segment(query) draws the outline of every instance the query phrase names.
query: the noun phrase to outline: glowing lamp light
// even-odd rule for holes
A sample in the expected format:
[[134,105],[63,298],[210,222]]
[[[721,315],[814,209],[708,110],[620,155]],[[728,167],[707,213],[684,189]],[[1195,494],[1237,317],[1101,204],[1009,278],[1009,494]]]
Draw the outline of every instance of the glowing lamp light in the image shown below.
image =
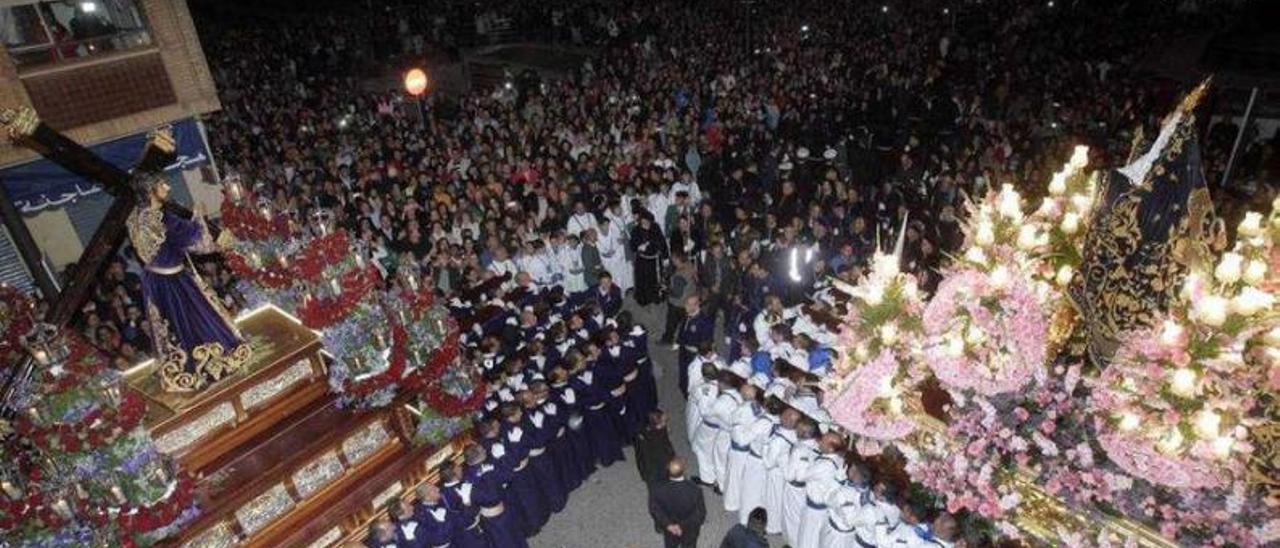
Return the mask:
[[422,95],[426,91],[429,82],[427,74],[421,68],[415,68],[408,71],[404,78],[404,85],[407,92],[414,97]]
[[80,7],[81,11],[85,13],[92,13],[96,12],[97,6],[95,2],[81,2]]

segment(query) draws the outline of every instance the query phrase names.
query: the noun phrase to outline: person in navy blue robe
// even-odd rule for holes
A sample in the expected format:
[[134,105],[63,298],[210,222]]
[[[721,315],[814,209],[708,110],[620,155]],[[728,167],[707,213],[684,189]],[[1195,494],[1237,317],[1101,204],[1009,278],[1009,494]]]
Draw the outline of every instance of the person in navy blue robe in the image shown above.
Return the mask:
[[401,498],[397,497],[387,503],[387,514],[390,519],[395,531],[396,545],[403,548],[418,548],[423,545],[418,535],[419,524],[415,518],[412,506]]
[[691,296],[685,301],[686,317],[677,334],[677,343],[679,347],[678,366],[678,378],[680,391],[687,399],[688,381],[688,365],[695,357],[704,344],[713,342],[715,321],[713,316],[703,313],[699,296]]
[[[558,482],[557,487],[565,496],[566,503],[570,494],[581,482],[574,483],[578,472],[573,469],[576,465],[574,461],[573,446],[568,435],[568,422],[571,410],[568,406],[562,404],[546,381],[537,381],[530,386],[537,402],[538,410],[543,413],[547,426],[550,430],[547,454],[555,470],[555,477]],[[559,512],[562,508],[553,508],[553,512]]]
[[467,463],[464,475],[467,484],[471,485],[470,499],[483,523],[484,536],[489,548],[527,548],[528,544],[515,519],[515,510],[507,507],[502,497],[503,485],[515,479],[509,478],[503,468],[486,462],[487,456],[483,448],[477,445],[470,445],[464,451],[465,459]]
[[618,333],[625,338],[623,345],[634,356],[637,367],[638,375],[633,387],[636,393],[632,397],[631,401],[639,404],[639,410],[645,417],[658,407],[658,396],[652,361],[649,356],[648,333],[642,325],[633,321],[629,312],[624,312],[618,316],[617,326]]
[[511,403],[502,404],[501,411],[505,433],[505,445],[514,465],[510,474],[510,494],[526,536],[533,536],[545,522],[549,514],[545,497],[539,481],[529,468],[531,455],[531,450],[536,442],[533,435],[525,429],[523,413],[519,405]]
[[599,378],[603,380],[609,391],[607,410],[620,440],[624,446],[631,438],[631,431],[626,404],[626,378],[634,367],[624,362],[621,346],[615,342],[611,346],[608,342],[613,333],[605,333],[604,338],[605,347],[601,349],[594,344],[587,345],[589,359],[594,356],[596,361],[595,369]]
[[365,548],[400,548],[395,526],[386,518],[381,518],[371,524],[364,542]]
[[559,472],[549,452],[556,439],[556,426],[553,419],[549,419],[532,389],[521,393],[519,399],[524,411],[522,425],[530,439],[530,454],[527,472],[541,488],[541,493],[545,502],[545,514],[535,530],[541,527],[551,515],[564,509],[567,501],[567,494],[562,488],[563,484],[559,477]]
[[416,491],[417,499],[413,508],[413,516],[418,524],[417,532],[418,546],[425,548],[443,548],[450,545],[456,516],[444,504],[441,490],[434,484],[427,483],[419,486]]
[[601,274],[599,282],[596,286],[588,290],[587,294],[588,298],[598,304],[606,317],[616,317],[619,312],[621,312],[623,304],[623,296],[620,288],[613,283],[612,276],[606,272]]
[[587,358],[579,358],[585,365],[576,377],[585,408],[583,413],[586,435],[591,445],[592,452],[600,465],[606,467],[624,459],[621,439],[617,431],[613,418],[614,411],[609,406],[612,397],[611,388],[608,384],[608,375],[601,371],[595,361]]
[[568,416],[566,424],[568,428],[566,433],[569,449],[565,452],[571,455],[565,467],[566,473],[561,474],[570,490],[575,489],[585,481],[595,470],[597,462],[585,430],[585,422],[583,416],[585,412],[580,384],[575,380],[571,383],[569,371],[560,365],[553,367],[550,377],[552,381],[551,388],[559,402],[569,409]]
[[482,525],[478,506],[474,498],[475,486],[470,480],[465,480],[461,465],[455,463],[455,465],[442,467],[440,473],[442,497],[445,505],[448,510],[458,516],[453,525],[450,548],[488,548],[489,543]]

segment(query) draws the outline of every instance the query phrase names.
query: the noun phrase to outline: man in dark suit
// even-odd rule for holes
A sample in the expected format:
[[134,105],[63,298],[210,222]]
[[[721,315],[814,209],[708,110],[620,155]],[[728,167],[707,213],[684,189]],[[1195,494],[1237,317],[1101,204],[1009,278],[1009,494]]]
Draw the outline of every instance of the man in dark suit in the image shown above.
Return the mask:
[[650,492],[649,501],[649,508],[657,530],[663,534],[665,548],[696,548],[698,535],[706,517],[705,499],[702,492],[695,484],[687,480],[685,476],[683,458],[672,458],[667,467],[668,480],[655,485]]
[[638,434],[635,444],[636,460],[640,475],[645,483],[651,485],[665,480],[665,468],[674,456],[674,450],[668,435],[666,414],[660,410],[650,412],[648,426]]

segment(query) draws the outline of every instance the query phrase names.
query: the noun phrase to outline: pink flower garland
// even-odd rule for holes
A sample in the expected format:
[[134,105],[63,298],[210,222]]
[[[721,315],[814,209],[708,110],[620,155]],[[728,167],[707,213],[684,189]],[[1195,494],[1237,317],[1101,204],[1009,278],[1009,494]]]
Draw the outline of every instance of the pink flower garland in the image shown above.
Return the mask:
[[[1021,389],[1033,378],[1043,379],[1049,316],[1022,274],[1012,274],[1002,288],[993,285],[988,274],[974,269],[965,269],[953,273],[944,280],[925,310],[923,322],[927,339],[924,350],[926,358],[935,375],[947,387],[954,390],[970,390],[982,395],[992,396]],[[946,337],[957,332],[963,333],[965,317],[984,332],[985,340],[968,348],[962,355],[956,356],[946,351]]]
[[873,360],[860,366],[851,373],[842,392],[826,407],[835,422],[856,435],[883,441],[902,439],[916,429],[914,421],[905,416],[893,416],[872,408],[875,400],[882,397],[879,391],[884,379],[891,379],[899,372],[899,362],[892,350],[886,348]]

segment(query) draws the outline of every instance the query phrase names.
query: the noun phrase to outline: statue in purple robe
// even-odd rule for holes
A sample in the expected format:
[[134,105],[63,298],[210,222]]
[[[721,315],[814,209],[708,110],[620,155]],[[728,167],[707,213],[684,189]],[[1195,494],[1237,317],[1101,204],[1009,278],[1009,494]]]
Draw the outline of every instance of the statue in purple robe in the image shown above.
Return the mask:
[[144,302],[159,365],[160,382],[164,391],[195,392],[241,369],[251,356],[251,348],[241,337],[230,316],[206,283],[201,279],[188,259],[188,253],[211,253],[216,249],[202,215],[198,211],[191,220],[165,210],[163,205],[169,194],[169,186],[162,176],[143,176],[137,184],[141,202],[126,222],[129,236],[144,268],[142,279]]

